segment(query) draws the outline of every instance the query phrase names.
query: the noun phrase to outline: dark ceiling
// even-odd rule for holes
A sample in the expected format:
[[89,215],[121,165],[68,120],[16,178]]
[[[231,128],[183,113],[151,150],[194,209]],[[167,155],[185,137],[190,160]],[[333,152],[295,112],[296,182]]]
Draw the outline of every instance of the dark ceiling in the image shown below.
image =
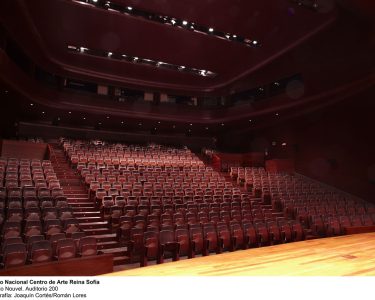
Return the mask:
[[[255,48],[247,47],[239,43],[213,37],[208,34],[194,32],[164,24],[152,22],[142,18],[97,8],[93,5],[69,0],[4,0],[1,4],[1,17],[6,28],[34,60],[52,72],[63,73],[72,77],[95,78],[97,82],[112,82],[126,86],[190,93],[199,92],[214,92],[221,89],[229,89],[235,83],[294,47],[331,23],[337,17],[333,4],[322,11],[315,11],[286,0],[259,1],[239,0],[192,0],[188,1],[158,0],[146,1],[132,0],[126,1],[118,0],[114,2],[157,14],[169,16],[243,36],[258,40],[261,46]],[[165,70],[133,63],[116,61],[110,58],[86,56],[79,53],[69,53],[66,48],[69,44],[108,51],[127,54],[194,68],[210,70],[218,74],[215,78],[202,77],[171,70]]]

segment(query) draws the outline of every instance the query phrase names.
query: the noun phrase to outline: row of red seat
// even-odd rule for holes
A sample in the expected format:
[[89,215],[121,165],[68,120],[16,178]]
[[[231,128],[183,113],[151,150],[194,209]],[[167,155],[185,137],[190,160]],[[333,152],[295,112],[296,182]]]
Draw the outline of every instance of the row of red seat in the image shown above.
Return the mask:
[[139,257],[141,266],[146,266],[149,259],[156,259],[158,263],[162,263],[165,257],[171,257],[175,260],[178,260],[180,256],[187,256],[191,258],[198,254],[208,255],[212,252],[218,253],[235,250],[290,242],[304,239],[303,229],[299,223],[294,221],[290,222],[282,221],[284,222],[253,223],[248,221],[238,222],[233,221],[229,224],[224,222],[197,224],[191,224],[187,227],[180,227],[173,230],[165,227],[160,231],[156,228],[148,227],[146,231],[142,228],[121,226],[118,232],[121,238],[122,243],[127,246],[131,256]]
[[21,237],[12,237],[6,238],[2,244],[1,249],[0,258],[1,266],[5,268],[21,266],[28,264],[33,264],[50,262],[54,260],[59,261],[79,257],[83,257],[97,255],[97,242],[95,237],[86,237],[82,231],[78,233],[72,234],[70,238],[67,238],[64,233],[59,233],[49,236],[49,239],[45,239],[44,235],[32,235],[25,243]]

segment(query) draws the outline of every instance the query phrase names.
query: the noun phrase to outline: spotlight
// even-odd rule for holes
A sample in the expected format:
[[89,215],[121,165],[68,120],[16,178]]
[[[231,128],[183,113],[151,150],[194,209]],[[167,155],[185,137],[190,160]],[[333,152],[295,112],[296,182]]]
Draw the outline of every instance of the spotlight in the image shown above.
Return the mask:
[[186,20],[183,20],[182,23],[185,27],[188,23]]
[[128,11],[132,11],[134,9],[130,6],[128,6],[127,9]]
[[104,6],[107,10],[108,9],[110,8],[110,3],[111,2],[107,1]]
[[213,28],[209,28],[209,32],[213,33],[212,32],[215,30]]
[[176,20],[175,19],[171,19],[172,26],[173,25],[177,24],[176,23]]
[[237,38],[237,35],[235,34],[232,35],[233,38]]
[[229,33],[228,33],[224,36],[228,39],[232,38],[231,37]]
[[202,76],[207,76],[207,71],[206,70],[202,70],[198,73]]
[[255,39],[252,43],[253,45],[257,45],[258,43],[257,39],[256,41]]
[[99,1],[97,0],[91,0],[95,3],[97,3]]
[[108,57],[110,57],[114,54],[112,52],[108,52],[107,56],[108,54]]

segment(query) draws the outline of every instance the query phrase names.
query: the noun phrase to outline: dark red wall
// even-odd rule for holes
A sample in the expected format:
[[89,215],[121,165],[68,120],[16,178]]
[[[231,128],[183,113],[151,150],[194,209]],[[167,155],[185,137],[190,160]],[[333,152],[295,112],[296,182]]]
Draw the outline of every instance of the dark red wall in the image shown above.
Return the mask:
[[[375,202],[375,119],[374,115],[375,109],[374,97],[375,93],[375,87],[361,93],[325,110],[306,115],[302,118],[297,119],[254,134],[255,139],[263,139],[268,145],[272,158],[291,158],[295,160],[296,172],[300,173],[371,201]],[[283,141],[287,143],[286,149],[280,146]],[[277,142],[276,146],[272,146],[272,141]]]
[[375,166],[375,137],[374,133],[375,125],[375,117],[374,119],[375,105],[374,98],[375,92],[375,88],[373,88],[352,98],[338,106],[334,107],[323,113],[319,114],[314,114],[296,127],[296,143],[297,145],[295,154],[296,170],[301,173],[332,185],[354,194],[375,202],[375,187],[374,174],[371,173]]

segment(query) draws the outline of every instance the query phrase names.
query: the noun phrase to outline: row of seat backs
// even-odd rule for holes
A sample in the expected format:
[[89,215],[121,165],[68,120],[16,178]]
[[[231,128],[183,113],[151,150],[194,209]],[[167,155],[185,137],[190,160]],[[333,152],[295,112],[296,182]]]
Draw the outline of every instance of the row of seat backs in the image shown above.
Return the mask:
[[82,237],[76,240],[72,238],[61,238],[54,242],[53,240],[45,240],[43,236],[33,236],[32,241],[27,244],[25,244],[15,238],[11,241],[8,238],[8,243],[4,243],[2,247],[2,263],[5,268],[20,266],[25,265],[26,262],[35,263],[41,263],[51,261],[54,259],[59,260],[72,259],[70,258],[89,256],[97,254],[97,242],[95,237]]

